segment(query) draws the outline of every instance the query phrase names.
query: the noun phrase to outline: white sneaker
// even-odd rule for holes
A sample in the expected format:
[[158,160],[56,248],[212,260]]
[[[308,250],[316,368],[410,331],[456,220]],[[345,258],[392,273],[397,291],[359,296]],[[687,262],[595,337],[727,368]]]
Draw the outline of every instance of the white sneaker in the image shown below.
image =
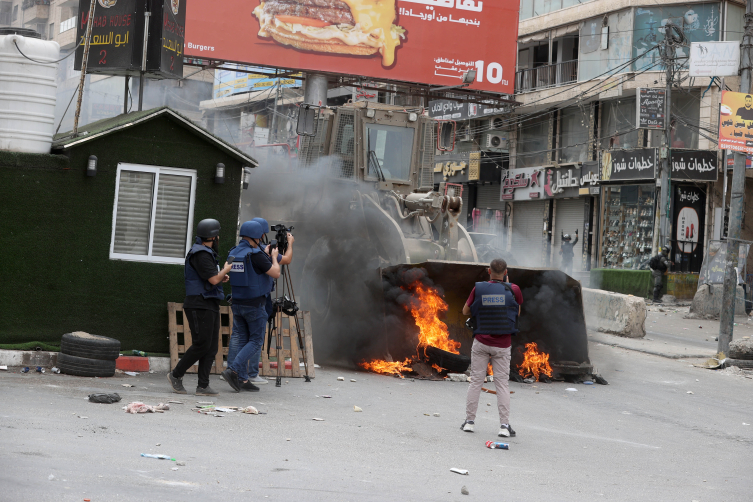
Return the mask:
[[463,425],[462,424],[461,430],[465,432],[474,432],[474,422],[472,421],[468,421],[466,420]]
[[264,379],[258,375],[257,376],[253,378],[249,378],[248,381],[256,385],[260,385],[267,384],[269,380]]
[[515,437],[516,433],[509,424],[504,424],[500,426],[500,431],[499,429],[498,437]]

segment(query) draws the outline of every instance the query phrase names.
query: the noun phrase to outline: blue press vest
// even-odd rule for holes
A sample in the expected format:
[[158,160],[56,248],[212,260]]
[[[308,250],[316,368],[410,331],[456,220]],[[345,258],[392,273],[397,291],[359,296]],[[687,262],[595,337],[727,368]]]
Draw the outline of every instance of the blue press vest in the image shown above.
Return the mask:
[[193,254],[200,252],[207,252],[211,254],[219,272],[219,263],[217,255],[212,249],[207,247],[200,243],[195,243],[190,250],[185,259],[184,272],[186,295],[191,296],[200,295],[207,299],[214,299],[223,300],[225,296],[221,283],[214,285],[202,279],[190,263],[190,259]]
[[249,300],[265,296],[272,291],[274,280],[268,274],[258,274],[254,269],[251,260],[251,255],[262,252],[259,248],[253,247],[244,239],[235,247],[230,250],[229,255],[234,257],[234,261],[231,265],[230,278],[230,283],[232,287],[232,296],[234,301],[240,301]]
[[519,331],[517,327],[518,313],[519,306],[509,284],[498,282],[480,282],[475,284],[475,294],[474,301],[471,307],[471,313],[476,319],[476,327],[474,331],[474,335],[478,334],[499,335],[509,334],[513,335]]

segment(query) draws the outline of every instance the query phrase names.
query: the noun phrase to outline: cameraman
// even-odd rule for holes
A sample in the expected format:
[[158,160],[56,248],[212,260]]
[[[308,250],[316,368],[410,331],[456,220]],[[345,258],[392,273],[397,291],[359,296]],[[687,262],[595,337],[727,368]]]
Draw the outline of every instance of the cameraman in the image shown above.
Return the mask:
[[[241,382],[241,388],[245,390],[253,390],[256,385],[268,384],[267,380],[259,376],[259,365],[263,343],[257,352],[251,355],[248,365],[248,382]],[[286,265],[292,262],[292,245],[294,241],[292,234],[287,234],[288,247],[284,255],[278,255],[278,261],[281,265]],[[234,360],[241,348],[239,340],[231,336],[228,349],[228,364]],[[263,235],[261,241],[267,244],[266,234],[269,232],[269,224],[265,219],[258,217],[249,220],[261,224]],[[271,293],[267,295],[266,308],[267,315],[271,316],[273,312]],[[269,246],[263,246],[269,256],[270,251]],[[274,283],[272,290],[274,292]]]
[[231,338],[241,347],[233,359],[228,358],[228,368],[222,372],[223,379],[237,392],[241,390],[241,383],[246,390],[259,391],[258,387],[248,381],[248,362],[251,356],[260,351],[263,344],[265,329],[268,317],[266,310],[267,297],[272,290],[274,282],[281,274],[281,267],[278,259],[279,251],[272,248],[270,256],[260,248],[260,241],[264,233],[261,225],[254,221],[247,221],[242,225],[239,233],[242,239],[238,245],[230,250],[229,257],[233,258],[230,274],[230,282],[232,289],[233,330]]
[[461,312],[465,315],[473,315],[475,319],[474,338],[471,353],[471,381],[467,391],[466,412],[466,419],[460,428],[466,432],[474,432],[474,421],[476,416],[481,389],[483,385],[490,360],[493,370],[500,424],[498,437],[515,437],[516,433],[509,424],[510,398],[508,387],[511,356],[511,336],[518,332],[517,321],[523,301],[522,293],[517,285],[508,282],[507,263],[502,259],[493,259],[488,270],[490,277],[489,282],[477,282]]

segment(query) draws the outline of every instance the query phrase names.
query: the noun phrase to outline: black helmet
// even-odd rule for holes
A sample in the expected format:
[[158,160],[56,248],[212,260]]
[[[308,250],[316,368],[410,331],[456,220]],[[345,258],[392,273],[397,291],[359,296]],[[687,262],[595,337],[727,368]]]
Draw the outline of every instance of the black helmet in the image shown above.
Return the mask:
[[196,232],[196,236],[206,240],[219,236],[220,228],[220,224],[218,220],[212,219],[204,219],[199,222],[197,226]]

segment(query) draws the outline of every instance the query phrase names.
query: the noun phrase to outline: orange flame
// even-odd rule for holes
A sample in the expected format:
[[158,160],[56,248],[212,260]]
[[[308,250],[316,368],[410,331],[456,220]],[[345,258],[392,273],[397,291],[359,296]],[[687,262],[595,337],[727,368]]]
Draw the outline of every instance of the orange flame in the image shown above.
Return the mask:
[[359,364],[360,366],[369,371],[384,374],[399,374],[404,371],[410,371],[413,363],[412,358],[408,358],[403,362],[398,361],[394,362],[391,362],[383,360],[375,360],[368,362],[364,361]]
[[432,346],[451,353],[459,354],[458,348],[461,344],[449,338],[449,331],[446,324],[439,319],[439,314],[448,310],[448,305],[438,294],[436,290],[425,287],[419,283],[415,283],[415,291],[418,297],[419,303],[417,307],[407,306],[410,311],[419,330],[419,341],[417,349]]
[[539,377],[542,373],[552,378],[552,369],[549,363],[549,354],[538,351],[537,343],[532,342],[525,345],[527,350],[524,354],[524,359],[522,364],[518,365],[518,370],[520,375],[525,378],[533,376],[537,382],[539,381]]
[[491,363],[489,363],[487,369],[487,375],[493,375],[493,368]]

